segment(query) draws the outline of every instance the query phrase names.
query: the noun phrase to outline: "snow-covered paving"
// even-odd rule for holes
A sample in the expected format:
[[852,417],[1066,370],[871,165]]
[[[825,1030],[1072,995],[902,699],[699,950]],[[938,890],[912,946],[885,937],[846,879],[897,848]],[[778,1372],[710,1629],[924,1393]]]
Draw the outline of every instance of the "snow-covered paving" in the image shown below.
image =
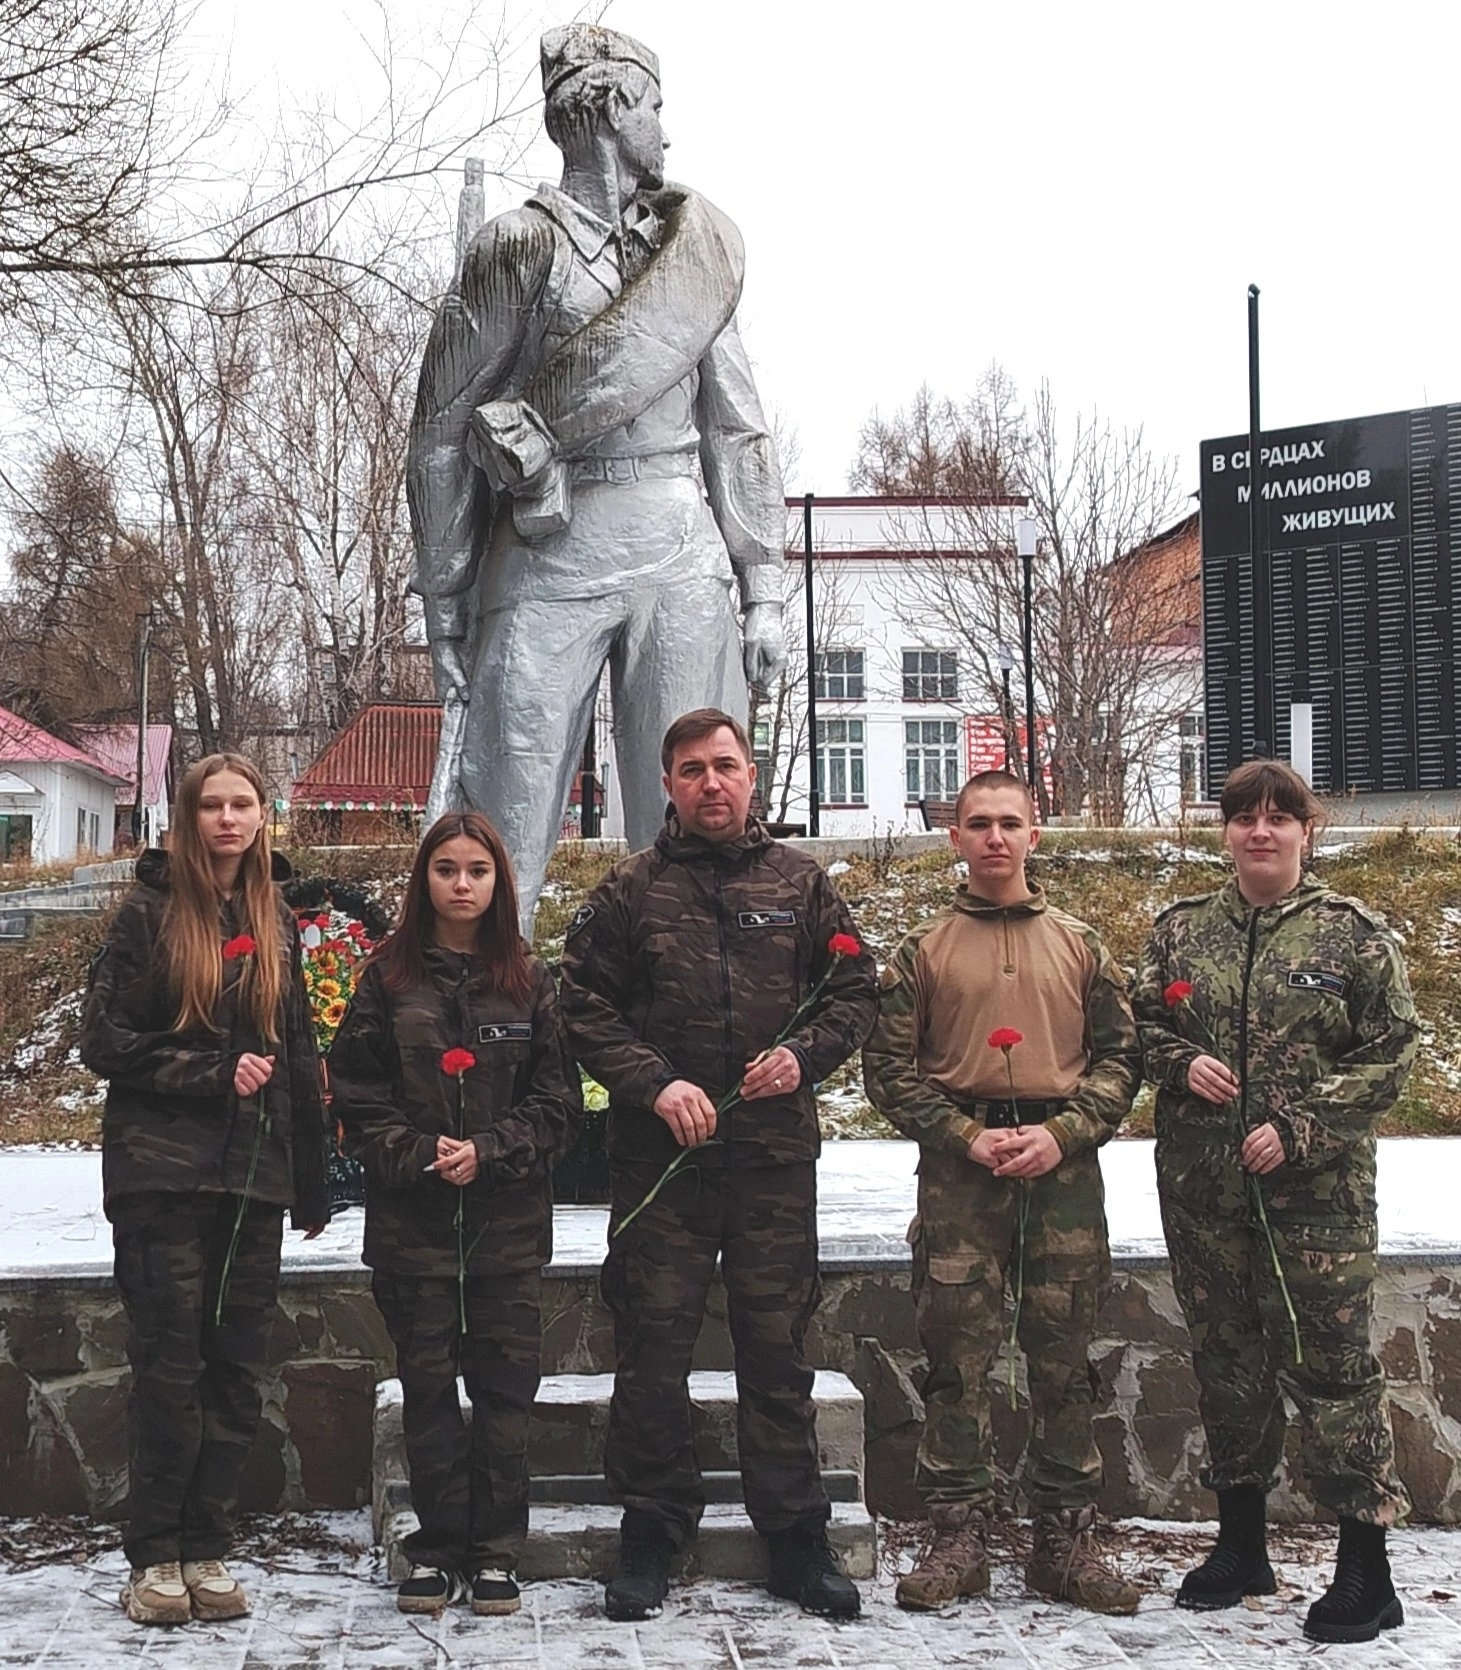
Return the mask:
[[[376,1553],[366,1547],[369,1519],[360,1513],[313,1519],[320,1532],[298,1547],[286,1521],[259,1528],[235,1567],[255,1598],[253,1616],[233,1623],[168,1630],[130,1625],[117,1604],[124,1563],[119,1552],[83,1547],[25,1569],[0,1569],[0,1665],[49,1670],[108,1670],[117,1663],[213,1670],[448,1670],[603,1670],[620,1666],[659,1670],[736,1670],[826,1667],[830,1670],[927,1670],[948,1666],[1094,1670],[1122,1666],[1287,1670],[1303,1664],[1449,1670],[1461,1661],[1461,1531],[1402,1531],[1392,1538],[1396,1577],[1407,1624],[1365,1647],[1315,1647],[1299,1632],[1304,1611],[1327,1577],[1332,1532],[1284,1530],[1275,1540],[1279,1595],[1230,1612],[1204,1615],[1180,1612],[1171,1604],[1176,1583],[1207,1531],[1133,1520],[1114,1528],[1106,1545],[1145,1592],[1141,1610],[1131,1619],[1106,1619],[1025,1596],[1013,1549],[997,1550],[992,1596],[933,1615],[905,1614],[894,1605],[892,1571],[862,1586],[865,1611],[858,1623],[835,1625],[810,1619],[751,1585],[704,1581],[675,1585],[662,1618],[635,1627],[603,1619],[598,1585],[582,1580],[525,1585],[523,1610],[513,1618],[479,1619],[459,1606],[435,1622],[398,1615]],[[24,1551],[27,1527],[0,1521],[0,1546]]]
[[[100,1153],[13,1148],[0,1150],[0,1276],[105,1275],[111,1271],[111,1232],[101,1210]],[[819,1162],[819,1225],[824,1263],[906,1257],[905,1231],[914,1209],[916,1145],[907,1142],[866,1140],[827,1142]],[[1453,1261],[1460,1256],[1461,1138],[1390,1138],[1379,1141],[1379,1250],[1388,1258]],[[1150,1140],[1112,1142],[1100,1152],[1113,1252],[1118,1260],[1165,1258]],[[286,1235],[285,1270],[357,1268],[362,1214],[347,1210],[312,1244]],[[555,1210],[555,1268],[597,1266],[605,1251],[607,1214],[602,1208],[568,1206]]]

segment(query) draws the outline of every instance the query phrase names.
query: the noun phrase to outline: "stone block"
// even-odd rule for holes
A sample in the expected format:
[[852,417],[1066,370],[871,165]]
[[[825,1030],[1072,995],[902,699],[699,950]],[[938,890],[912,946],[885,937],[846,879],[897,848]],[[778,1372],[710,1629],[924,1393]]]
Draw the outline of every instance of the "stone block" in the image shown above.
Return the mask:
[[0,1363],[0,1432],[5,1435],[0,1447],[0,1516],[23,1517],[90,1512],[90,1501],[84,1471],[51,1409],[37,1394],[29,1378],[13,1365]]
[[1433,1421],[1416,1414],[1402,1402],[1392,1399],[1391,1416],[1395,1442],[1397,1467],[1412,1500],[1412,1519],[1423,1522],[1455,1522],[1461,1518],[1461,1457]]
[[304,1501],[306,1507],[353,1508],[361,1506],[370,1495],[376,1372],[371,1362],[314,1362],[287,1366],[283,1378],[290,1442],[297,1455]]
[[4,1333],[4,1356],[31,1380],[44,1381],[72,1376],[83,1370],[82,1339],[77,1322],[77,1306],[63,1298],[59,1290],[46,1293],[40,1281],[6,1295],[8,1302],[0,1313],[0,1326]]
[[88,1511],[103,1512],[120,1504],[125,1498],[127,1486],[127,1404],[131,1381],[128,1369],[113,1369],[44,1388],[43,1397],[59,1429],[65,1433],[73,1453],[81,1459],[88,1497]]
[[1388,1382],[1420,1382],[1422,1376],[1419,1353],[1413,1329],[1401,1325],[1383,1343],[1378,1355]]
[[1441,1412],[1454,1421],[1461,1422],[1461,1321],[1452,1316],[1432,1314],[1426,1329],[1426,1344],[1436,1399]]
[[[536,1505],[532,1508],[528,1540],[517,1572],[527,1582],[571,1577],[605,1580],[615,1570],[621,1509],[616,1506]],[[732,1504],[710,1504],[704,1513],[696,1543],[680,1564],[680,1575],[757,1582],[765,1582],[767,1549],[742,1509]],[[834,1504],[828,1536],[841,1555],[849,1576],[869,1580],[876,1570],[876,1530],[870,1515],[860,1504]],[[405,1508],[387,1515],[382,1540],[389,1579],[398,1583],[407,1573],[409,1562],[399,1546],[402,1539],[417,1527],[415,1515]]]
[[613,1323],[599,1295],[596,1281],[571,1277],[546,1280],[542,1292],[543,1338],[543,1364],[545,1373],[591,1374],[611,1371],[614,1365]]

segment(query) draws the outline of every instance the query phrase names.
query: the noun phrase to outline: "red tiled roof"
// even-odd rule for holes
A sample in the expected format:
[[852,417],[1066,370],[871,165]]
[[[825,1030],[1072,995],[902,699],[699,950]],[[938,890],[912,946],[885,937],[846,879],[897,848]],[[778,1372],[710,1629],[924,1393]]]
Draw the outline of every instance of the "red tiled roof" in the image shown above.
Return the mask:
[[91,754],[64,741],[60,738],[4,707],[0,707],[0,764],[51,763],[73,764],[115,782],[117,775]]
[[[116,725],[77,725],[76,731],[110,772],[124,779],[116,790],[118,805],[134,805],[137,744],[137,725],[120,724]],[[166,774],[172,739],[171,725],[148,723],[144,767],[144,805],[156,806],[167,797]]]
[[438,704],[380,703],[362,709],[293,784],[290,805],[302,809],[424,809],[436,758],[442,713]]

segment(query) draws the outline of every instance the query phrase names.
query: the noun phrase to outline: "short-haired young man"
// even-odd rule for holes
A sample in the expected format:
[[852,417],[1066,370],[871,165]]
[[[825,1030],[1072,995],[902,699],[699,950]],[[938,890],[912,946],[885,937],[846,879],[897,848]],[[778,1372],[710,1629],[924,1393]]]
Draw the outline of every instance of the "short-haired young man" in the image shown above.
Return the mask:
[[[563,1011],[577,1056],[610,1094],[611,1243],[602,1276],[602,1293],[615,1322],[616,1371],[605,1457],[606,1479],[624,1505],[619,1569],[604,1595],[608,1616],[629,1621],[655,1615],[666,1595],[671,1557],[694,1537],[706,1499],[694,1452],[687,1378],[718,1257],[726,1291],[738,1389],[738,1448],[748,1514],[770,1545],[770,1590],[827,1616],[853,1617],[861,1602],[827,1542],[829,1504],[820,1471],[805,1333],[819,1296],[815,1166],[819,1143],[814,1087],[862,1043],[876,1011],[875,967],[866,952],[834,953],[833,936],[854,934],[850,914],[817,862],[771,838],[748,811],[756,774],[745,729],[722,710],[701,709],[678,718],[663,740],[664,783],[673,805],[655,845],[616,864],[569,926],[563,961]],[[614,1234],[685,1147],[700,1150],[621,1235]],[[739,1098],[718,1113],[718,1103],[739,1086]]]
[[1111,1270],[1097,1150],[1121,1125],[1141,1076],[1137,1034],[1120,973],[1091,927],[1050,906],[1026,881],[1025,860],[1038,841],[1030,795],[1017,778],[988,771],[968,781],[958,796],[952,843],[969,870],[950,907],[906,936],[883,975],[879,1018],[863,1050],[864,1082],[872,1102],[897,1128],[921,1144],[913,1278],[919,1332],[929,1365],[916,1479],[930,1509],[934,1534],[915,1570],[898,1581],[898,1604],[924,1610],[988,1590],[987,1523],[993,1500],[988,1378],[1004,1331],[1006,1285],[1021,1293],[1017,1334],[1027,1360],[1032,1422],[1023,1486],[1034,1518],[1034,1543],[1025,1578],[1031,1590],[1109,1614],[1136,1611],[1139,1592],[1102,1562],[1092,1535],[1103,1469],[1092,1431],[1093,1377],[1087,1354]]

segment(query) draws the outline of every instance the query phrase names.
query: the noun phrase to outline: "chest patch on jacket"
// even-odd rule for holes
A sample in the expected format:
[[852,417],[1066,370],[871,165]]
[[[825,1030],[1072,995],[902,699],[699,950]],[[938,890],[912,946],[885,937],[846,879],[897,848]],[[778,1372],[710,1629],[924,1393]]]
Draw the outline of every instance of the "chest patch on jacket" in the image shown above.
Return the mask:
[[796,925],[797,917],[795,910],[773,910],[769,911],[742,911],[738,913],[738,924],[741,929],[754,929],[792,926]]
[[477,1029],[477,1043],[484,1044],[506,1042],[523,1042],[530,1041],[532,1036],[532,1025],[529,1021],[512,1023],[480,1024]]
[[578,909],[568,925],[565,935],[565,939],[570,938],[587,925],[594,918],[595,910],[593,906],[585,904]]
[[1320,971],[1292,970],[1288,976],[1287,983],[1289,987],[1309,990],[1322,991],[1340,997],[1347,995],[1348,981],[1336,974]]

